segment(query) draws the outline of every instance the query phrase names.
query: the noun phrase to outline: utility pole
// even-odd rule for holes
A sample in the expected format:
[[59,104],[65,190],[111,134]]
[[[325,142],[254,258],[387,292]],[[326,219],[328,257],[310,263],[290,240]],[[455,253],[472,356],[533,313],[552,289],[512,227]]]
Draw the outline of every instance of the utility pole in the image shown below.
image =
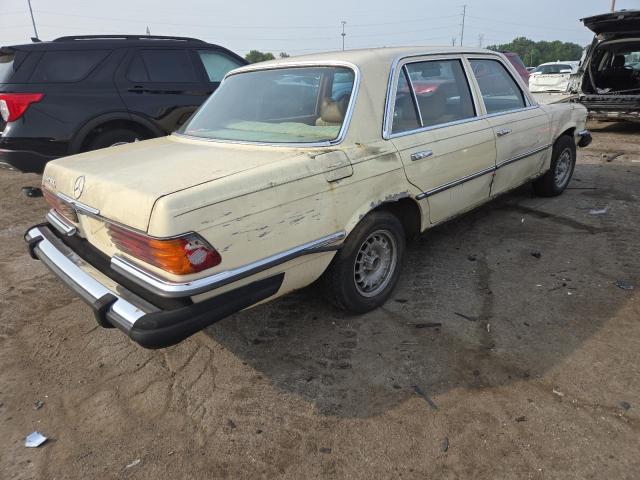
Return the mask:
[[479,48],[483,48],[484,37],[484,33],[483,35],[482,33],[478,35],[478,46]]
[[36,39],[39,39],[38,34],[32,8],[31,4],[31,0],[27,0],[30,12],[32,22],[35,36]]
[[464,32],[465,25],[466,9],[467,5],[465,4],[463,7],[462,20],[461,29],[460,46],[464,45],[463,44]]
[[346,21],[341,21],[342,27],[342,34],[341,32],[342,40],[342,49],[344,52],[345,48],[345,39],[346,35],[345,30]]
[[454,46],[456,45],[457,39],[456,37],[452,37],[452,41],[451,45]]
[[146,35],[149,37],[151,35],[150,30],[148,25],[146,28]]
[[611,11],[612,13],[616,11],[615,10],[616,0],[612,0],[611,3]]

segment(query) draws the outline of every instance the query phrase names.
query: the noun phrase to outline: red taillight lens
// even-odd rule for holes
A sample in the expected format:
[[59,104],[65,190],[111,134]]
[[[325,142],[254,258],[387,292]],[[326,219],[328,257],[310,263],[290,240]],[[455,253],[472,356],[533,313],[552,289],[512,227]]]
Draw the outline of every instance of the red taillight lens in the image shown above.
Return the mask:
[[41,101],[44,95],[41,93],[0,93],[0,113],[5,122],[12,122],[20,118],[31,104]]
[[108,230],[111,240],[118,249],[136,258],[173,274],[182,275],[199,272],[217,265],[221,263],[221,255],[205,241],[196,234],[187,234],[178,238],[160,239],[149,237],[143,234],[126,229],[113,224],[108,224]]
[[42,188],[43,195],[46,201],[52,208],[72,222],[77,223],[78,219],[76,211],[72,207],[46,188]]

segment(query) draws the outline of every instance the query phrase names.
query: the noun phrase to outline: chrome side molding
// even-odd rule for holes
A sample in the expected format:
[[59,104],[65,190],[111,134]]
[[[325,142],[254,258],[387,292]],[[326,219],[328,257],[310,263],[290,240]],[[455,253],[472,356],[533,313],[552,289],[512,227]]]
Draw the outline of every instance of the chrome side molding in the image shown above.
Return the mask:
[[111,266],[114,270],[142,287],[160,296],[171,298],[176,298],[196,295],[237,281],[279,265],[300,256],[338,250],[342,244],[335,244],[346,237],[346,231],[339,231],[321,238],[242,266],[190,281],[176,282],[160,278],[156,274],[117,255],[111,258]]

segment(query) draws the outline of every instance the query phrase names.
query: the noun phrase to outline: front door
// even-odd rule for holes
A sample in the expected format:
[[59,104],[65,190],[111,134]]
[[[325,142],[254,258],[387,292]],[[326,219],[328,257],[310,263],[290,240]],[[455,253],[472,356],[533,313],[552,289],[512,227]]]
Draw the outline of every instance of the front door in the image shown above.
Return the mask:
[[401,64],[395,75],[395,94],[391,101],[394,108],[389,108],[388,135],[400,153],[408,180],[423,192],[417,198],[428,205],[430,223],[437,223],[486,201],[489,197],[492,177],[495,168],[496,154],[494,132],[488,120],[482,117],[478,103],[474,101],[468,78],[469,73],[461,57],[428,57]]
[[517,186],[540,173],[546,159],[550,153],[548,117],[542,109],[535,105],[531,105],[522,89],[503,63],[499,59],[471,58],[469,61],[483,101],[488,120],[494,131],[496,138],[497,159],[495,175],[490,194],[494,196]]

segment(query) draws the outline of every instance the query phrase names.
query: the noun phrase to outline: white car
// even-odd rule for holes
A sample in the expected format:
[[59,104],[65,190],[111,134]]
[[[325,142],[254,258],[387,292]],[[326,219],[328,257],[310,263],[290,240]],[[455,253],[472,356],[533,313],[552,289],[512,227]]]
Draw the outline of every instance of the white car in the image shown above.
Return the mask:
[[585,129],[587,110],[577,103],[539,106],[510,62],[501,54],[485,50],[428,47],[375,49],[322,54],[264,62],[231,71],[214,93],[180,131],[166,137],[93,151],[47,163],[43,178],[43,191],[52,208],[45,223],[33,227],[25,234],[32,256],[41,260],[91,306],[100,325],[118,327],[142,346],[156,348],[172,345],[232,313],[310,285],[321,277],[332,302],[351,313],[363,313],[384,304],[398,281],[407,239],[529,181],[539,196],[559,196],[569,183],[575,164],[577,146],[588,146],[591,136]]
[[565,92],[568,88],[570,79],[572,74],[576,73],[579,62],[573,61],[556,61],[542,64],[532,71],[529,78],[529,89],[532,93],[545,92]]

